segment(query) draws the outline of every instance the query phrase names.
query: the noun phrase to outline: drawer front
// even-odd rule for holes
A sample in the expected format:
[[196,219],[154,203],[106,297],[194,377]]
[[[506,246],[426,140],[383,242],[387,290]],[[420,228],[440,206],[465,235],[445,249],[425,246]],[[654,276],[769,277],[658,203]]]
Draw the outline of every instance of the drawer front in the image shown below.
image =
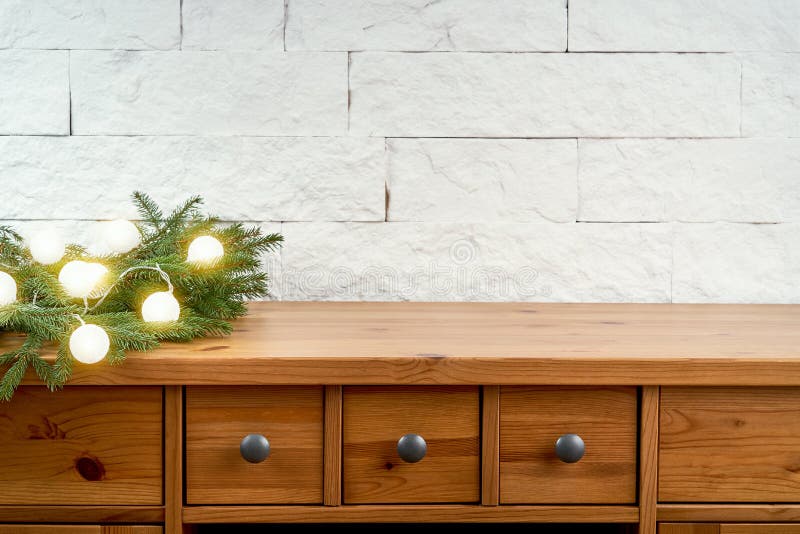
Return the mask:
[[[501,387],[500,403],[500,503],[586,503],[611,504],[632,503],[636,501],[637,407],[637,392],[635,388],[602,388],[532,387]],[[556,453],[556,441],[565,434],[576,434],[582,439],[584,454],[580,459],[571,463],[563,462]],[[569,447],[562,454],[570,452]]]
[[[479,454],[479,389],[475,387],[348,387],[344,389],[343,408],[344,499],[346,503],[469,503],[479,501]],[[415,463],[404,461],[398,451],[398,440],[409,433],[423,437],[427,449],[424,457]],[[419,448],[414,449],[414,442],[409,437],[405,454],[419,452]]]
[[[322,502],[323,466],[323,389],[319,387],[186,387],[186,494],[188,504],[313,504]],[[240,445],[245,437],[252,434],[264,436],[269,444],[269,456],[259,463],[250,463],[243,458]]]
[[666,387],[661,390],[659,472],[659,500],[667,502],[800,502],[800,388],[708,388]]
[[0,504],[27,505],[159,505],[162,501],[162,389],[155,387],[67,387],[62,391],[52,393],[41,387],[20,387],[10,403],[0,403],[0,450],[2,454],[0,473]]

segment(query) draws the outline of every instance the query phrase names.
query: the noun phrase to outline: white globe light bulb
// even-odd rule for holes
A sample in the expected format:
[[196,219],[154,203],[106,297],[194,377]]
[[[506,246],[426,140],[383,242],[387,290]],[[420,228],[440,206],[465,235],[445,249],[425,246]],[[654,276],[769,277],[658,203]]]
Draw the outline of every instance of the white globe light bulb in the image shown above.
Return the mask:
[[65,251],[65,242],[58,232],[50,229],[41,232],[32,237],[29,244],[30,251],[33,258],[36,262],[46,265],[50,265],[58,262],[63,258]]
[[102,234],[103,241],[110,251],[116,254],[122,254],[130,251],[137,247],[141,242],[141,235],[137,227],[129,221],[120,219],[105,223]]
[[69,262],[62,267],[58,278],[68,295],[74,298],[84,298],[89,296],[96,288],[101,279],[106,275],[108,271],[106,267],[98,263],[89,263],[78,260],[74,260]]
[[180,307],[179,303],[172,293],[168,291],[154,293],[145,300],[142,306],[142,317],[144,321],[149,323],[162,322],[173,322],[178,320],[180,315]]
[[14,279],[7,273],[0,271],[0,306],[5,306],[16,301],[17,295],[17,285]]
[[187,261],[195,263],[211,263],[221,258],[224,254],[224,250],[222,244],[215,238],[211,236],[201,236],[194,239],[189,246],[187,257]]
[[70,351],[74,358],[82,363],[89,364],[97,363],[105,358],[110,348],[110,340],[108,335],[102,327],[92,324],[84,324],[75,330],[71,335],[69,341],[69,345]]

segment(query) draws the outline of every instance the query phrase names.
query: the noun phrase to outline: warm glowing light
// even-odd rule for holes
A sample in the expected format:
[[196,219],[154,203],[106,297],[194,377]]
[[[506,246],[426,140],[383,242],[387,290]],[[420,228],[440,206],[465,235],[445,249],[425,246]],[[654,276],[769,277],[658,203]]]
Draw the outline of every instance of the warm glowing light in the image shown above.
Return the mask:
[[211,236],[201,236],[194,239],[191,243],[188,250],[187,261],[197,263],[212,263],[221,258],[224,254],[224,250],[222,244],[215,238]]
[[142,317],[144,321],[149,323],[160,322],[173,322],[178,320],[180,315],[180,304],[170,291],[152,293],[145,301],[142,306]]
[[141,242],[141,234],[136,226],[129,221],[120,219],[107,222],[103,226],[103,230],[102,235],[103,241],[110,251],[116,254],[122,254],[130,251],[137,247]]
[[17,295],[17,285],[15,281],[7,272],[0,271],[0,306],[5,306],[16,301]]
[[58,232],[53,229],[47,229],[33,236],[29,244],[30,251],[33,258],[36,262],[46,265],[50,265],[58,262],[63,258],[65,251],[65,242]]
[[89,364],[93,364],[103,360],[106,356],[110,347],[110,340],[108,335],[102,327],[92,324],[84,324],[76,329],[71,335],[69,341],[69,345],[70,351],[74,358],[82,363]]
[[89,296],[97,287],[99,283],[108,272],[107,268],[101,264],[97,263],[89,263],[79,260],[75,260],[67,263],[61,270],[58,278],[68,295],[75,298],[84,298]]

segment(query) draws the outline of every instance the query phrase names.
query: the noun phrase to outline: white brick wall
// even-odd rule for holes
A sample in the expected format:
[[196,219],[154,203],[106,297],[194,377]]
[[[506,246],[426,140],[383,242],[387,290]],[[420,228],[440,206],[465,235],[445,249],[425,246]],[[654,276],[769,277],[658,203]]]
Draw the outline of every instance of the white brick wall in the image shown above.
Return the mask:
[[227,220],[245,220],[286,235],[285,249],[264,261],[275,279],[274,299],[623,301],[674,302],[800,302],[800,1],[789,0],[345,0],[0,0],[0,222],[18,225],[27,235],[50,224],[92,246],[99,219],[135,216],[126,200],[132,189],[149,190],[160,203],[171,204],[194,192],[205,196],[209,209]]

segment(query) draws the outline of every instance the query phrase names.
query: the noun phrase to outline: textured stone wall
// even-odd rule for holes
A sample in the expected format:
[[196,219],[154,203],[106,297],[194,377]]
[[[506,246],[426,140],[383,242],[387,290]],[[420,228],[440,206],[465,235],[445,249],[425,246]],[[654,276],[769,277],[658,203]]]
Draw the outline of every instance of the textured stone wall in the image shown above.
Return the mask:
[[791,0],[230,0],[0,0],[0,221],[15,224],[28,234],[49,224],[91,246],[100,219],[135,216],[126,200],[132,189],[143,189],[167,205],[198,192],[223,219],[249,221],[286,235],[284,251],[264,260],[275,277],[274,298],[358,300],[501,300],[685,302],[800,302],[800,1]]

